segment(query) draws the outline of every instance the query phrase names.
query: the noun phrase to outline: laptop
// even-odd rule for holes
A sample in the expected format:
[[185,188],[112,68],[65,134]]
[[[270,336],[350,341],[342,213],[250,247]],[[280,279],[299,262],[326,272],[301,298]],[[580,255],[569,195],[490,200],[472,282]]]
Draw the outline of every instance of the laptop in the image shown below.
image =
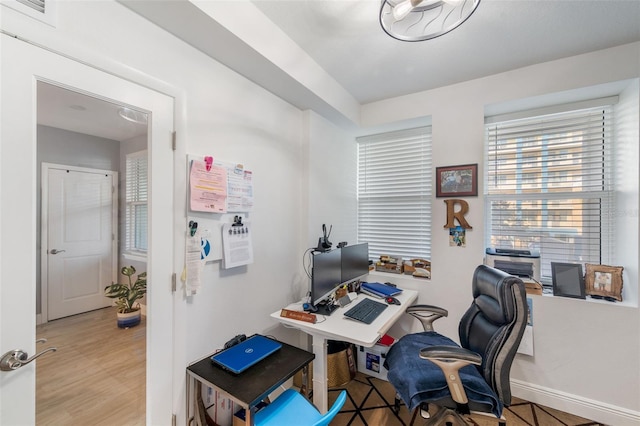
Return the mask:
[[241,373],[278,350],[282,347],[281,343],[261,335],[254,335],[244,341],[216,354],[211,357],[212,361],[223,368],[237,374]]

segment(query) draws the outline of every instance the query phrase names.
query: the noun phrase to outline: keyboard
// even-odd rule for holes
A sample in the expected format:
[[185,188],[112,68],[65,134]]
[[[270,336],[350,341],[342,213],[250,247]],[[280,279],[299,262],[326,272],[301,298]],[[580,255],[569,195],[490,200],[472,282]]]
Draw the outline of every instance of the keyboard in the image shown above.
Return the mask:
[[370,325],[389,305],[366,298],[344,313],[344,315],[350,318]]

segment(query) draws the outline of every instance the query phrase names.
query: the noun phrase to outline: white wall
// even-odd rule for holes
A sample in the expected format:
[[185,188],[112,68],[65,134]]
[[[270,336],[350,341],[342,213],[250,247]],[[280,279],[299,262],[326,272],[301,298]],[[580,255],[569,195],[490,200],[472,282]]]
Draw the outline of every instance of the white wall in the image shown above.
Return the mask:
[[357,171],[357,151],[353,136],[311,111],[305,111],[306,133],[307,140],[304,148],[308,151],[308,165],[305,169],[304,178],[308,180],[308,184],[304,189],[307,200],[306,207],[308,220],[307,229],[308,247],[316,247],[320,236],[322,236],[322,223],[332,227],[330,240],[335,248],[339,242],[356,243],[357,233],[357,191],[356,187]]
[[[155,349],[173,352],[173,371],[174,411],[179,425],[185,422],[185,369],[188,364],[223,346],[224,342],[239,333],[257,333],[273,334],[287,341],[298,342],[299,335],[277,326],[268,315],[297,298],[306,290],[308,283],[302,272],[302,254],[308,245],[306,232],[300,225],[308,210],[301,200],[303,167],[302,148],[305,130],[301,111],[156,27],[116,2],[58,2],[58,21],[56,29],[31,20],[2,6],[2,28],[43,46],[176,97],[176,189],[167,188],[166,197],[174,200],[175,229],[180,236],[186,227],[186,155],[212,155],[221,160],[243,163],[254,175],[254,209],[249,215],[252,225],[255,262],[245,268],[222,270],[219,263],[206,264],[202,289],[197,295],[186,298],[180,288],[174,307],[174,347]],[[178,238],[174,247],[161,248],[174,252],[174,269],[180,277],[184,256],[184,240]]]
[[613,247],[613,256],[617,261],[619,265],[624,265],[626,283],[623,283],[623,295],[625,300],[639,301],[638,290],[638,239],[629,238],[629,231],[637,227],[639,202],[638,179],[634,179],[629,175],[629,171],[639,170],[639,137],[638,118],[640,114],[640,105],[638,98],[640,92],[639,81],[635,80],[620,94],[619,101],[615,108],[616,123],[614,129],[614,138],[619,142],[614,153],[616,164],[614,174],[617,192],[616,197],[616,210],[609,215],[616,225],[617,234],[615,240],[618,244]]
[[[255,176],[255,208],[249,216],[254,230],[254,265],[223,271],[217,262],[205,266],[202,291],[190,298],[178,297],[174,309],[174,348],[174,366],[174,411],[180,425],[184,420],[185,365],[222,346],[233,334],[263,332],[296,342],[298,335],[276,325],[268,315],[299,296],[309,284],[302,271],[302,252],[317,241],[321,223],[334,223],[334,244],[341,240],[354,241],[354,205],[349,201],[355,169],[355,149],[346,133],[312,113],[302,112],[113,2],[60,2],[57,29],[32,21],[3,9],[3,28],[63,53],[176,97],[175,126],[178,132],[175,193],[167,189],[167,197],[174,197],[177,234],[186,226],[186,154],[212,155],[222,160],[242,162]],[[601,421],[618,424],[624,411],[637,417],[640,410],[640,325],[638,308],[537,296],[534,301],[535,337],[535,358],[518,357],[512,376],[522,384],[518,392],[551,405],[598,419],[611,405],[612,416]],[[488,105],[640,76],[637,44],[542,64],[478,80],[363,106],[362,117],[364,128],[425,116],[432,116],[435,166],[478,162],[482,173],[483,118]],[[470,302],[469,283],[474,267],[483,260],[483,198],[468,198],[470,206],[468,220],[474,229],[467,234],[467,248],[448,247],[444,203],[434,197],[432,281],[396,280],[403,286],[420,289],[420,302],[446,306],[451,314],[438,325],[445,334],[456,335],[458,318]],[[636,271],[629,279],[637,281],[637,247],[638,224],[636,200],[635,215],[629,218],[630,249],[629,261]],[[174,251],[176,273],[182,270],[184,241],[177,239]],[[637,107],[638,87],[629,94],[631,110]],[[582,403],[593,400],[597,408],[593,413]],[[415,327],[403,320],[395,330]],[[631,179],[638,181],[637,157]],[[637,124],[629,133],[637,138]],[[628,190],[637,196],[637,188]]]
[[[638,276],[638,118],[639,92],[637,80],[626,83],[617,110],[626,117],[625,126],[616,132],[623,152],[617,153],[625,159],[617,175],[624,181],[619,196],[619,236],[627,236],[616,241],[618,258],[625,268],[625,281],[636,290],[625,293],[629,299],[625,305],[540,296],[533,296],[534,338],[534,357],[518,355],[512,371],[517,396],[610,424],[637,424],[640,418],[640,315],[637,290]],[[422,115],[432,117],[434,167],[478,162],[480,176],[483,172],[483,128],[485,111],[505,112],[505,108],[529,108],[553,102],[570,101],[609,94],[610,83],[640,77],[640,44],[636,43],[529,67],[472,81],[363,106],[362,119],[367,125],[378,126],[390,120],[403,120]],[[474,230],[467,232],[467,248],[450,247],[444,226],[446,213],[443,201],[434,198],[432,241],[433,279],[420,285],[419,302],[439,305],[449,309],[449,317],[438,321],[438,330],[457,337],[457,322],[470,302],[470,280],[474,267],[483,261],[484,239],[483,195],[476,198],[467,197],[470,207],[467,218]],[[478,193],[484,190],[481,179]],[[416,283],[408,282],[407,286],[416,287]]]

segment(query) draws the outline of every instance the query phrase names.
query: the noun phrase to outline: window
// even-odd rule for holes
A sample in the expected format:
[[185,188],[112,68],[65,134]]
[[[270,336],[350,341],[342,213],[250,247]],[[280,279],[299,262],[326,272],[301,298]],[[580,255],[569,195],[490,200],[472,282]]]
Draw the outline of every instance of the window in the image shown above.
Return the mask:
[[485,195],[487,226],[486,243],[488,247],[515,249],[535,249],[540,251],[542,283],[551,284],[550,262],[589,263],[601,264],[609,260],[609,249],[612,236],[606,212],[610,211],[614,202],[611,177],[611,136],[612,108],[599,106],[590,108],[502,121],[497,118],[487,118],[486,131],[486,154]]
[[126,155],[126,192],[125,196],[126,212],[125,225],[126,229],[125,240],[125,252],[132,255],[146,256],[147,248],[147,226],[148,222],[147,209],[147,191],[148,187],[147,170],[147,151],[142,151]]
[[9,0],[2,2],[2,5],[7,6],[30,17],[48,24],[56,28],[57,21],[56,0]]
[[432,186],[431,145],[431,127],[419,128],[358,138],[358,242],[369,242],[369,254],[372,259],[377,259],[383,254],[403,257],[408,259],[415,258],[430,259],[431,202]]

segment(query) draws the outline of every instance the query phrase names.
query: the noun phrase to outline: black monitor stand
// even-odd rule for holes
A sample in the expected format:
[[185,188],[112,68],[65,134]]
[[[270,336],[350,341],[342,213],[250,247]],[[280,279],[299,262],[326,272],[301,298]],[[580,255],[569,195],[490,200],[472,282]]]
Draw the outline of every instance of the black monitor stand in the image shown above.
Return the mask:
[[324,302],[321,302],[315,306],[317,309],[316,314],[324,315],[328,316],[332,314],[339,306],[334,303],[329,303],[326,301],[322,301]]

